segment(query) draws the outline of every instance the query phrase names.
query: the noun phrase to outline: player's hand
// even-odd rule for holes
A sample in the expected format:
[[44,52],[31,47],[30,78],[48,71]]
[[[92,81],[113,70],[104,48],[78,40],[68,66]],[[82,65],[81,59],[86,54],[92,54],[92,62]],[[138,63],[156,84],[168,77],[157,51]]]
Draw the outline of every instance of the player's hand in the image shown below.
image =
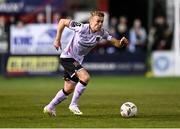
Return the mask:
[[128,45],[129,43],[127,38],[123,37],[122,37],[120,41],[120,47],[123,47]]
[[55,50],[59,50],[59,47],[61,50],[61,44],[59,40],[55,40],[53,44],[55,45],[53,46],[57,49]]

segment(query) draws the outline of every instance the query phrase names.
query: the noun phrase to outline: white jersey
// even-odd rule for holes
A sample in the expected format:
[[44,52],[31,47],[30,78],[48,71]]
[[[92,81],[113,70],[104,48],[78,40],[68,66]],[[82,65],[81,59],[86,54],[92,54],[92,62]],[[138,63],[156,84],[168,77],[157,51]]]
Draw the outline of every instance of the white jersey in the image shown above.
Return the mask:
[[89,24],[84,24],[76,22],[72,20],[69,25],[69,28],[75,31],[75,32],[72,39],[69,42],[65,48],[62,52],[60,57],[63,58],[73,58],[81,64],[84,58],[84,56],[88,54],[97,44],[98,43],[103,39],[108,40],[108,41],[111,40],[112,36],[106,31],[102,28],[100,31],[93,33],[91,31]]

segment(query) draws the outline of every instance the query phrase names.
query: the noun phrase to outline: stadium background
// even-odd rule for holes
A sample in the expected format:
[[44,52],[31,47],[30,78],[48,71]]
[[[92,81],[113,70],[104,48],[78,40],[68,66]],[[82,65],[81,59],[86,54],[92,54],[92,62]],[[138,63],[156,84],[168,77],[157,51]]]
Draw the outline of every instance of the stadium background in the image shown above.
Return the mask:
[[[1,28],[2,32],[1,51],[1,73],[6,76],[34,75],[52,75],[61,73],[62,69],[59,65],[59,61],[58,56],[60,52],[56,52],[52,45],[53,40],[56,32],[56,26],[59,18],[69,17],[81,22],[87,22],[89,14],[89,11],[97,9],[105,12],[106,14],[104,26],[111,34],[117,38],[121,38],[122,36],[126,36],[130,40],[130,44],[128,48],[117,49],[104,43],[96,47],[85,61],[85,67],[96,74],[117,74],[122,75],[126,74],[129,75],[133,74],[144,75],[151,70],[151,56],[152,52],[158,50],[171,50],[173,38],[173,25],[172,21],[168,21],[169,17],[174,17],[167,12],[172,12],[173,6],[168,4],[168,1],[159,0],[155,1],[142,0],[136,1],[121,1],[121,5],[116,4],[114,1],[102,0],[90,0],[85,2],[83,1],[66,1],[62,0],[48,1],[43,0],[35,1],[18,0],[8,1],[2,1],[0,7],[2,27]],[[62,41],[63,46],[67,43],[72,32],[71,33],[68,29],[64,34]],[[132,26],[137,22],[141,22],[136,24],[141,24],[138,31],[143,33],[133,38],[135,27]],[[164,23],[158,26],[156,22],[163,17]],[[163,63],[157,63],[157,69],[165,69],[160,67],[166,67],[160,65]],[[46,56],[53,59],[44,60]],[[157,28],[157,31],[153,33],[153,28]],[[128,11],[130,10],[137,10],[135,11]],[[31,29],[28,32],[27,29]]]
[[[117,1],[109,0],[16,0],[0,0],[0,85],[0,127],[83,127],[179,127],[180,114],[179,110],[180,104],[178,98],[180,98],[180,80],[178,76],[180,75],[179,51],[180,47],[176,47],[180,42],[175,36],[176,32],[175,27],[179,21],[174,20],[176,15],[174,10],[177,0],[121,0],[119,5]],[[111,34],[117,38],[125,36],[129,39],[130,45],[126,48],[119,49],[109,45],[105,42],[98,45],[86,58],[83,64],[88,70],[92,76],[92,81],[81,101],[81,105],[85,107],[83,110],[88,113],[84,117],[80,118],[75,117],[65,110],[68,106],[69,100],[58,107],[59,115],[56,119],[49,118],[43,115],[41,110],[46,103],[51,99],[58,89],[63,87],[62,72],[63,70],[59,62],[59,55],[61,51],[56,51],[52,44],[56,31],[57,24],[59,19],[68,17],[84,23],[88,21],[88,17],[91,10],[100,10],[105,12],[105,20],[104,26]],[[126,101],[131,101],[135,102],[140,110],[139,114],[136,118],[130,119],[122,119],[119,114],[119,106]],[[63,33],[62,44],[64,48],[73,32],[66,28]],[[141,32],[138,35],[134,32]],[[176,58],[173,53],[177,53]]]

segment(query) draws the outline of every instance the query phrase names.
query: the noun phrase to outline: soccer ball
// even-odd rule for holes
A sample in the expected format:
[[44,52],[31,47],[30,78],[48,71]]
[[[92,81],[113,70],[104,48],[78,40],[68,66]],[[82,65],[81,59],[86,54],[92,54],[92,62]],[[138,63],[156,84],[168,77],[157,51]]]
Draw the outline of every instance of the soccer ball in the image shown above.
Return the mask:
[[126,102],[122,104],[120,108],[120,113],[122,117],[126,117],[127,119],[129,117],[133,117],[137,115],[137,107],[134,103],[130,102]]

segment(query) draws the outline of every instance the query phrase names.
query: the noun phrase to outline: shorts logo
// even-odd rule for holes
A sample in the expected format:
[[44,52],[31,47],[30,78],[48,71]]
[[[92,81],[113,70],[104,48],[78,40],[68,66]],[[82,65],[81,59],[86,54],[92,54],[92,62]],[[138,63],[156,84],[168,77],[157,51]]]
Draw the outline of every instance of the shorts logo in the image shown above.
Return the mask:
[[73,64],[76,68],[79,64],[79,63],[75,61],[74,63],[73,61]]

